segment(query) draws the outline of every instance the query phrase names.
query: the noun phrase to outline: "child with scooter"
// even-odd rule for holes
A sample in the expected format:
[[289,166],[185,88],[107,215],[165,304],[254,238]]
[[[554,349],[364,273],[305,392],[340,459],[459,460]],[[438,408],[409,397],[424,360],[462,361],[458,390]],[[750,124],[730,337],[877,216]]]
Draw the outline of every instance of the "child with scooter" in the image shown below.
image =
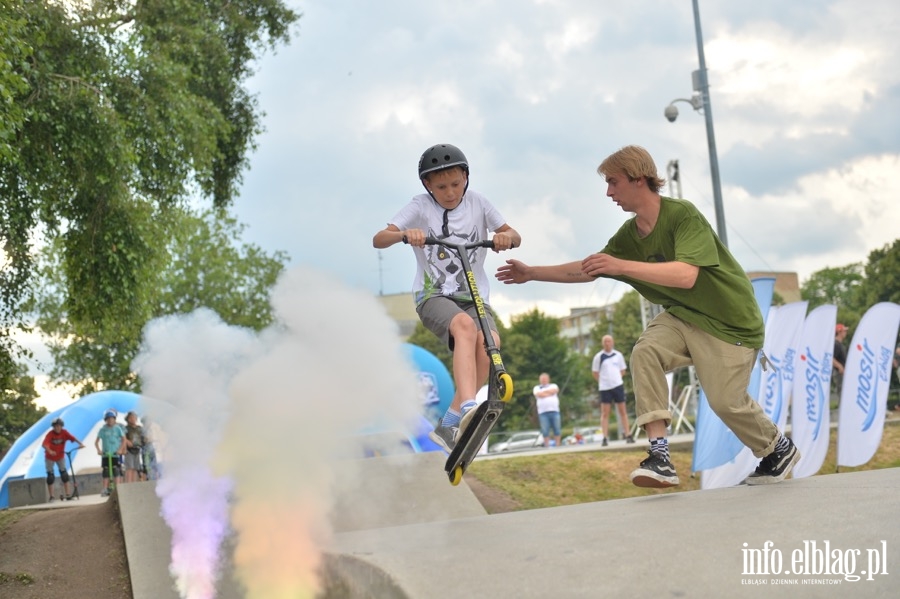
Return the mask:
[[66,463],[66,454],[65,447],[67,442],[77,443],[80,448],[84,448],[84,444],[64,428],[64,422],[62,418],[57,418],[52,421],[52,429],[45,436],[42,445],[45,455],[45,466],[47,474],[47,482],[50,502],[55,500],[54,484],[55,480],[54,464],[58,470],[64,489],[64,494],[59,495],[60,501],[73,499],[74,494],[70,492],[68,471]]
[[114,490],[116,484],[121,482],[120,456],[124,454],[126,449],[125,429],[116,422],[117,416],[115,411],[109,410],[104,413],[105,424],[99,430],[94,444],[98,454],[102,456],[101,463],[101,472],[102,486],[101,497],[110,495],[111,483]]
[[[487,248],[483,245],[493,231],[492,248],[496,253],[522,245],[519,233],[507,224],[500,212],[481,194],[469,188],[469,162],[460,149],[450,144],[438,144],[427,149],[419,159],[418,176],[427,193],[417,195],[390,220],[386,228],[375,233],[373,247],[382,249],[404,242],[412,246],[417,260],[417,270],[413,286],[417,312],[424,326],[446,343],[453,354],[452,370],[456,390],[450,406],[430,437],[450,454],[461,437],[461,423],[468,412],[476,407],[475,394],[489,376],[491,361],[484,348],[486,331],[493,346],[499,346],[500,340],[489,306],[489,282],[484,270]],[[441,244],[426,243],[426,239],[465,245],[470,269],[460,268],[458,259]],[[479,302],[474,298],[467,280],[470,274],[480,291]],[[487,325],[482,329],[478,311],[483,312]]]

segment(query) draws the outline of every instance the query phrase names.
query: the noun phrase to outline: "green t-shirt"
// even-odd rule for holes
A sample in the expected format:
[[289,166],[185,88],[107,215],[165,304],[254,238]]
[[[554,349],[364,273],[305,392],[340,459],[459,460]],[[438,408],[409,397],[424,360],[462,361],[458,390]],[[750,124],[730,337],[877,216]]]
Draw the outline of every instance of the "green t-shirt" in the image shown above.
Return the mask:
[[628,283],[649,301],[660,305],[673,315],[725,341],[758,349],[762,348],[764,336],[764,324],[751,282],[742,268],[714,233],[709,223],[693,204],[685,200],[662,197],[658,221],[650,234],[643,238],[638,236],[635,218],[628,220],[609,241],[602,252],[621,259],[645,262],[661,262],[680,261],[700,267],[695,285],[690,289],[668,287],[636,280],[623,276],[609,277]]

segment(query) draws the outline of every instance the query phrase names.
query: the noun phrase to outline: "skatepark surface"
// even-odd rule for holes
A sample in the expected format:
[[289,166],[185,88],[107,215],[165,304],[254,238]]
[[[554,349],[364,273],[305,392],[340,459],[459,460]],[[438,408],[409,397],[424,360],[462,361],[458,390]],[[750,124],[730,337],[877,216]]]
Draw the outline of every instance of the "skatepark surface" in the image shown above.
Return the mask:
[[[451,487],[442,469],[443,453],[368,459],[364,471],[353,465],[338,468],[338,477],[352,482],[335,501],[331,519],[334,536],[324,551],[324,587],[320,596],[389,599],[580,597],[896,597],[900,573],[900,527],[897,522],[900,468],[822,475],[772,485],[674,493],[553,508],[488,515],[465,483]],[[119,503],[129,564],[141,564],[130,572],[135,599],[178,598],[168,571],[171,533],[159,515],[159,502],[151,482],[120,486]],[[240,587],[230,575],[227,552],[216,595],[221,598],[243,597]]]

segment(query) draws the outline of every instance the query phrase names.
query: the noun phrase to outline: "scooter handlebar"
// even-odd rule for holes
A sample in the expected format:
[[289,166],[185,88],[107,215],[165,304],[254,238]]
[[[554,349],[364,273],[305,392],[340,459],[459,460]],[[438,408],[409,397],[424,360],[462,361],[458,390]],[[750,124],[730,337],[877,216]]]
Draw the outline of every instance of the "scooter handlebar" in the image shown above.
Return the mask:
[[[433,237],[426,237],[424,241],[425,245],[442,245],[448,247],[470,249],[481,247],[492,249],[494,248],[493,240],[485,240],[477,242],[459,244],[450,242]],[[409,242],[405,234],[402,238],[403,243],[408,244]]]

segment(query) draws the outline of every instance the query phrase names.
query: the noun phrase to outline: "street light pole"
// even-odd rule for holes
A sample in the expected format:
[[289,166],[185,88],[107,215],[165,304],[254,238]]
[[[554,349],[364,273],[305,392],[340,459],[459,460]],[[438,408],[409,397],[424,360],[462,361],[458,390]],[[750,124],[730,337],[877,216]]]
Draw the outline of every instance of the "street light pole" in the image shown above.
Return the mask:
[[727,247],[727,237],[721,189],[720,178],[708,83],[699,12],[698,0],[693,0],[693,7],[699,63],[699,69],[691,74],[694,92],[691,98],[679,98],[671,101],[664,111],[664,115],[669,122],[674,122],[678,116],[678,110],[674,103],[681,102],[688,103],[696,111],[702,111],[705,117],[709,155],[716,219],[717,233],[723,244]]
[[702,103],[705,119],[708,142],[709,156],[718,236],[726,247],[728,246],[726,230],[716,146],[709,92],[709,88],[700,19],[698,0],[693,0],[693,10],[699,62],[699,79],[697,87],[702,99]]

